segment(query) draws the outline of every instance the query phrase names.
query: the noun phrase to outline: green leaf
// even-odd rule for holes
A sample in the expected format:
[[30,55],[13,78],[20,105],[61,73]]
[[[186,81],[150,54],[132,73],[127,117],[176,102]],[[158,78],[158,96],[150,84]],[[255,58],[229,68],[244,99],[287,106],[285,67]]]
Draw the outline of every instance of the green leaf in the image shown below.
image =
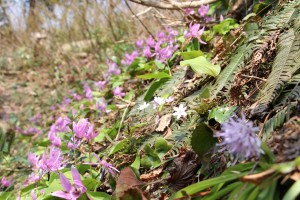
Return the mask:
[[196,183],[182,189],[175,193],[171,198],[172,199],[180,198],[184,196],[185,193],[189,195],[195,194],[196,193],[213,186],[218,184],[234,180],[241,177],[247,175],[245,174],[249,174],[246,172],[244,173],[233,173],[226,175],[222,175],[218,177],[214,178],[213,178]]
[[180,54],[183,58],[183,60],[187,60],[196,58],[200,56],[202,56],[205,54],[201,51],[199,50],[197,51],[181,52]]
[[89,178],[87,179],[82,180],[83,184],[87,189],[89,191],[94,191],[99,185],[101,183],[93,178]]
[[224,20],[218,24],[214,26],[213,27],[213,31],[221,35],[223,35],[227,34],[230,30],[238,27],[239,26],[234,19],[230,18],[228,18]]
[[166,140],[162,137],[158,137],[155,141],[155,150],[156,152],[160,159],[161,158],[172,148],[172,145],[168,144]]
[[125,140],[120,141],[115,145],[111,148],[109,155],[111,155],[119,151],[128,145],[128,139],[123,139]]
[[199,74],[207,74],[212,76],[215,77],[219,74],[221,69],[219,65],[214,65],[207,61],[205,57],[204,56],[200,56],[198,57],[193,59],[182,61],[180,62],[180,66],[191,66],[192,70]]
[[230,192],[238,186],[243,185],[243,183],[241,182],[235,182],[227,186],[221,190],[215,192],[211,195],[204,197],[203,200],[214,200],[221,199],[221,197],[222,197]]
[[204,123],[200,123],[193,132],[192,134],[191,141],[191,145],[193,149],[198,155],[202,157],[203,156],[214,146],[218,139],[213,137],[213,131]]
[[135,169],[139,170],[141,162],[140,157],[139,153],[138,155],[137,153],[135,160],[131,165],[131,167],[135,168]]
[[142,158],[141,161],[141,165],[146,168],[149,169],[152,167],[156,167],[157,166],[161,163],[161,161],[159,157],[156,152],[152,149],[151,148],[147,143],[144,147],[144,151],[145,153]]
[[225,105],[226,106],[215,107],[217,108],[212,109],[208,116],[208,120],[213,119],[214,119],[218,122],[221,123],[227,120],[230,116],[236,109],[236,107],[233,107],[229,108]]
[[156,81],[152,83],[148,90],[147,91],[144,97],[145,102],[146,101],[150,101],[151,99],[154,95],[155,91],[165,84],[169,79],[170,78],[163,78],[161,79]]
[[164,72],[154,72],[156,73],[151,73],[143,75],[136,76],[139,78],[144,79],[157,79],[166,78],[170,78],[172,77],[168,74]]
[[108,194],[103,192],[93,192],[90,191],[86,192],[86,194],[87,195],[89,199],[106,200],[110,200],[111,198],[112,197]]
[[283,200],[293,200],[297,198],[298,196],[299,198],[300,192],[300,180],[299,180],[295,182],[290,188],[285,195],[284,194]]

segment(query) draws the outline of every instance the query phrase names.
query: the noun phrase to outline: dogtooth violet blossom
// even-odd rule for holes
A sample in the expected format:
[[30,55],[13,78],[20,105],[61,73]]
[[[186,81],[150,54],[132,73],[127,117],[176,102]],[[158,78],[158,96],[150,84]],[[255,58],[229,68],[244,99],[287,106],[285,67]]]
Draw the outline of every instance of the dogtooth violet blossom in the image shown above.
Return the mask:
[[65,191],[57,191],[52,193],[52,196],[58,197],[69,200],[75,200],[77,199],[88,190],[87,189],[83,184],[80,175],[78,171],[75,167],[71,166],[71,171],[73,179],[74,184],[72,185],[68,178],[64,175],[65,174],[60,173],[60,180],[61,184]]
[[54,172],[59,170],[63,168],[63,158],[62,153],[60,149],[53,146],[51,146],[49,154],[48,155],[48,151],[45,151],[43,155],[42,156],[41,160],[39,162],[39,168],[40,168],[45,171],[50,171]]
[[122,88],[118,86],[113,89],[113,93],[115,97],[120,97],[121,98],[125,96],[125,93],[124,93]]
[[215,134],[215,137],[220,137],[224,140],[217,146],[224,146],[220,151],[224,151],[226,149],[237,158],[242,158],[259,157],[262,151],[260,147],[261,143],[260,139],[255,135],[259,131],[259,127],[254,127],[253,122],[251,121],[247,121],[243,113],[241,118],[235,118],[231,117],[228,121],[221,124],[221,131]]
[[200,38],[204,31],[205,27],[204,26],[201,30],[200,28],[200,24],[194,24],[190,23],[189,27],[189,31],[185,30],[184,33],[184,37],[187,38],[191,37],[193,38],[197,38],[200,43],[205,44],[207,43],[205,42]]
[[84,118],[80,119],[77,123],[73,122],[73,130],[75,133],[76,137],[81,138],[83,138],[86,134],[89,128],[89,124],[88,119]]
[[113,165],[109,163],[104,160],[101,160],[99,156],[94,153],[93,152],[93,156],[97,159],[98,163],[85,163],[83,164],[95,165],[96,165],[96,166],[100,164],[102,166],[112,175],[115,176],[117,171],[117,173],[120,173],[120,171],[113,166]]
[[6,178],[4,175],[1,180],[1,184],[3,187],[7,187],[6,188],[11,186],[12,183],[13,182],[7,179]]
[[121,71],[117,64],[114,62],[110,60],[107,60],[106,64],[108,65],[107,75],[109,76],[114,75],[118,75],[122,72]]
[[198,10],[198,14],[203,17],[206,16],[209,10],[209,5],[204,5],[200,6]]
[[143,47],[144,41],[142,40],[137,40],[135,44],[137,48],[142,49]]
[[131,54],[125,53],[125,59],[121,61],[122,64],[126,66],[129,66],[134,60],[138,55],[138,52],[137,51],[133,51]]
[[190,15],[196,14],[195,13],[195,12],[193,8],[188,8],[184,9],[185,14]]
[[187,116],[186,109],[188,108],[186,107],[182,104],[181,104],[177,107],[173,107],[174,111],[176,112],[172,114],[175,116],[176,116],[177,120],[181,118],[183,115],[183,117]]

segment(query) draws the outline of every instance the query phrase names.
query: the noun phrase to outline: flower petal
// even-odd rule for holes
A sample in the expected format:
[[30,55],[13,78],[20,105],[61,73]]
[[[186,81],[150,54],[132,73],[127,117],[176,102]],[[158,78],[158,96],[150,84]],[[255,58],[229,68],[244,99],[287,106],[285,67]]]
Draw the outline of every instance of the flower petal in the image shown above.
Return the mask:
[[82,182],[80,175],[78,171],[75,167],[72,166],[71,169],[72,174],[75,186],[78,187],[80,187],[81,188],[83,193],[87,190],[86,189]]
[[60,180],[61,184],[66,191],[70,191],[72,189],[72,185],[68,179],[64,174],[60,173]]
[[59,197],[65,199],[72,199],[73,195],[69,193],[62,191],[55,191],[57,192],[53,192],[52,195],[53,196]]

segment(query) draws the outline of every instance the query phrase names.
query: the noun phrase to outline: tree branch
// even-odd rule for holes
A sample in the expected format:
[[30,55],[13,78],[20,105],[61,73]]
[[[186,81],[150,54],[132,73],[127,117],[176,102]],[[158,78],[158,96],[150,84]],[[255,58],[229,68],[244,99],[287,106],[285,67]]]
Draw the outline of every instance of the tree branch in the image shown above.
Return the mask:
[[[207,4],[217,1],[215,0],[199,0],[195,1],[179,2],[172,0],[167,1],[170,3],[168,3],[163,1],[151,0],[129,0],[129,1],[146,6],[158,8],[164,9],[175,10],[179,10],[187,8],[195,8],[205,4]],[[128,0],[124,0],[126,1]]]

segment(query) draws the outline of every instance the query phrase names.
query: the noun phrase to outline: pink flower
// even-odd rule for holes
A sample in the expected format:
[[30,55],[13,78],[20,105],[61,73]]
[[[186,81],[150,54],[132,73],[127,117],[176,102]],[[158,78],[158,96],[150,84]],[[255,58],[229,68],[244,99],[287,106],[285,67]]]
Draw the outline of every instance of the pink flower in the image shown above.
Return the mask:
[[106,108],[107,106],[107,104],[104,98],[103,97],[102,102],[98,101],[96,103],[96,108],[101,111],[103,112],[107,112]]
[[142,40],[137,40],[136,43],[135,43],[137,48],[142,49],[143,47],[144,41]]
[[29,154],[28,152],[28,160],[30,164],[33,168],[37,168],[38,166],[38,164],[39,156],[38,156],[35,154],[30,152]]
[[114,167],[113,166],[112,164],[108,163],[104,160],[101,160],[98,155],[95,154],[95,153],[93,154],[94,156],[98,161],[98,163],[85,163],[83,164],[95,165],[96,165],[96,166],[100,164],[101,165],[111,174],[114,176],[117,174],[114,172],[120,173],[120,171]]
[[89,126],[89,128],[86,134],[85,138],[89,140],[93,139],[98,136],[99,133],[94,130],[94,125],[90,125],[92,126]]
[[186,8],[188,9],[184,9],[185,14],[190,15],[196,14],[195,13],[195,12],[193,8]]
[[75,133],[76,137],[81,138],[83,138],[87,132],[89,128],[89,124],[88,119],[84,118],[82,119],[80,119],[78,123],[73,122],[73,130]]
[[39,163],[39,167],[43,170],[48,171],[57,171],[62,168],[63,164],[63,158],[62,153],[60,149],[53,146],[51,146],[49,154],[48,155],[48,151],[45,151]]
[[74,138],[76,139],[71,138],[70,141],[69,143],[68,141],[67,147],[70,149],[78,149],[80,147],[82,140],[81,138]]
[[113,93],[115,97],[120,97],[121,98],[125,96],[125,93],[121,91],[124,90],[120,87],[118,85],[115,89],[114,87]]
[[120,62],[124,65],[129,66],[134,60],[138,55],[138,52],[137,51],[133,51],[131,54],[127,54],[126,52],[125,56],[125,60],[123,60]]
[[108,61],[106,62],[108,66],[107,74],[108,76],[115,75],[119,75],[121,72],[120,68],[118,67],[116,63],[110,60],[106,60]]
[[71,169],[74,184],[72,185],[70,181],[68,179],[64,174],[60,173],[60,180],[61,184],[65,191],[57,191],[52,193],[52,196],[54,196],[69,200],[75,200],[77,199],[83,194],[87,191],[87,189],[83,184],[78,171],[75,167],[72,166]]
[[199,7],[198,12],[200,16],[204,17],[206,14],[207,16],[207,14],[209,10],[209,5],[205,5],[207,6],[203,5]]
[[48,134],[48,138],[51,142],[52,145],[58,147],[60,147],[61,143],[61,141],[60,137],[58,137],[54,131],[50,130]]
[[1,180],[1,184],[3,187],[7,187],[6,188],[11,186],[12,183],[13,182],[7,179],[6,178],[4,175]]
[[155,46],[155,41],[152,36],[151,37],[150,35],[146,41],[147,46],[154,48]]
[[197,38],[200,43],[205,44],[207,43],[203,41],[202,42],[201,38],[200,38],[204,31],[205,27],[204,26],[201,30],[200,28],[200,24],[194,24],[194,26],[191,22],[190,24],[189,27],[189,31],[190,32],[186,31],[184,33],[185,38],[191,37],[193,38]]
[[144,52],[143,53],[146,58],[150,58],[153,57],[153,53],[152,53],[150,48],[148,45],[144,50]]
[[99,88],[100,90],[104,90],[106,86],[106,81],[98,81],[100,82],[96,82],[95,81],[94,86]]

